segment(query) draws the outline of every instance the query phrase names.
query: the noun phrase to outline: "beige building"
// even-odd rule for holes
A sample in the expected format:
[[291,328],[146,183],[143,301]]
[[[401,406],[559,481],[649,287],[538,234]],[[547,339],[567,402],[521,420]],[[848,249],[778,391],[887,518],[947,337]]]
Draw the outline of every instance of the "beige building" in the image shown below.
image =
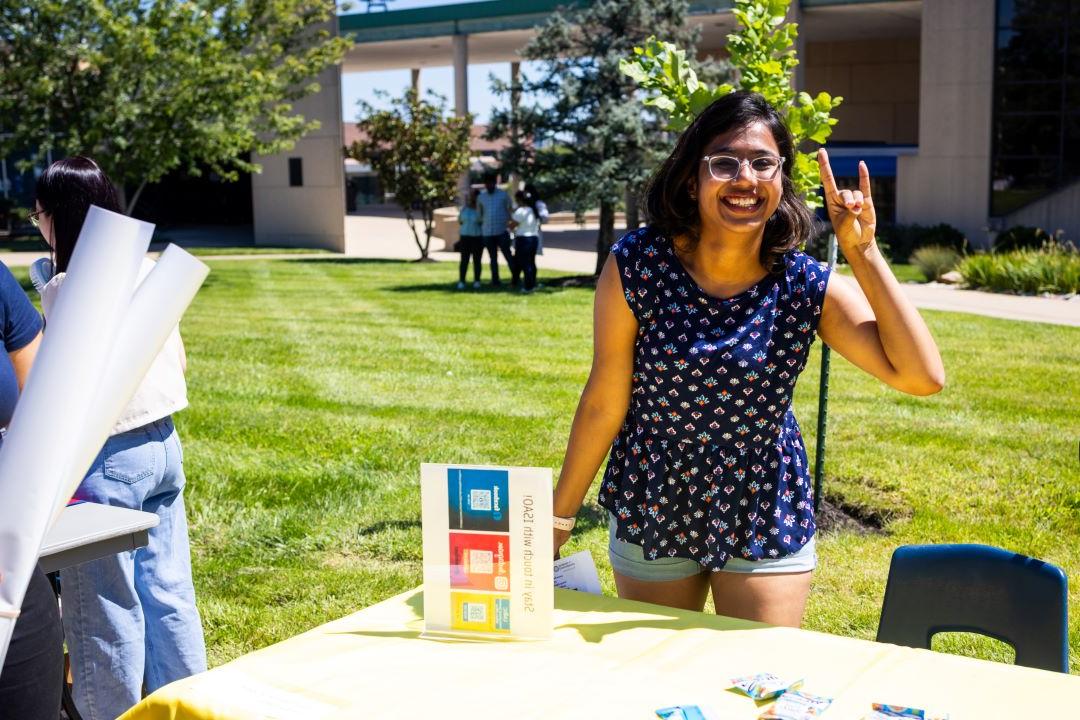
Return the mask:
[[[795,84],[813,93],[823,89],[846,100],[834,115],[840,120],[828,144],[838,176],[853,176],[858,159],[867,160],[875,180],[875,193],[885,221],[930,225],[945,222],[961,229],[973,243],[986,244],[994,232],[1020,223],[1080,236],[1080,0],[800,0],[790,15],[800,26],[799,51],[802,64]],[[518,63],[517,51],[532,37],[533,28],[562,3],[557,0],[520,0],[516,2],[479,2],[422,9],[340,16],[338,31],[355,42],[343,65],[325,74],[322,95],[308,100],[303,109],[322,121],[322,129],[282,156],[259,158],[265,171],[252,182],[256,242],[311,245],[344,249],[344,184],[340,90],[340,73],[412,68],[415,76],[426,67],[454,67],[454,105],[460,113],[468,109],[468,63]],[[719,56],[734,22],[730,0],[693,0],[690,21],[701,28],[701,54]]]

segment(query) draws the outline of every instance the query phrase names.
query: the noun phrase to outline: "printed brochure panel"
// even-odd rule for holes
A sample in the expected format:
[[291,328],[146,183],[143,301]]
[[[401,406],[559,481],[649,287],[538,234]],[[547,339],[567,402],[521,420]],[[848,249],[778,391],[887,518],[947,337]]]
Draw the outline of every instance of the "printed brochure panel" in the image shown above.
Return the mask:
[[511,597],[506,595],[452,591],[450,595],[452,610],[452,629],[465,632],[490,633],[510,633],[510,617]]
[[449,536],[450,550],[450,579],[452,587],[506,592],[510,590],[509,535],[450,532]]
[[506,470],[492,469],[452,468],[447,473],[449,509],[449,528],[454,529],[503,532],[509,532],[508,492],[509,474]]

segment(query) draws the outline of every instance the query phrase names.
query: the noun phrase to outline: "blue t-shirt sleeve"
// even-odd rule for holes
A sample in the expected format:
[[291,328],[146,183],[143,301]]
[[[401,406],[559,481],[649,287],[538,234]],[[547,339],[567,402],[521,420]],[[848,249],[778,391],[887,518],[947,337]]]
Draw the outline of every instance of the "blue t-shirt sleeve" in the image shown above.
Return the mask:
[[42,321],[40,316],[18,282],[7,267],[0,263],[0,311],[3,315],[2,320],[3,341],[6,352],[14,352],[24,347],[32,341],[42,329]]

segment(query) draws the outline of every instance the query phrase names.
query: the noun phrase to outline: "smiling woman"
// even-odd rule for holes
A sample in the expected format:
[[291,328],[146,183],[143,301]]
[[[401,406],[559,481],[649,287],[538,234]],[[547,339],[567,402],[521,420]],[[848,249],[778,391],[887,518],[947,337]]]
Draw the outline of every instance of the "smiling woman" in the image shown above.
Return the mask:
[[620,597],[700,611],[711,588],[717,613],[783,625],[800,625],[816,562],[813,493],[803,436],[791,409],[795,386],[818,334],[854,364],[900,390],[920,395],[936,392],[945,380],[940,356],[925,324],[904,296],[874,242],[875,217],[865,165],[861,165],[859,190],[838,190],[823,150],[819,160],[829,213],[842,248],[859,284],[851,284],[797,249],[810,235],[811,215],[792,184],[793,141],[777,112],[759,95],[739,91],[717,100],[689,126],[652,180],[646,201],[651,226],[631,232],[615,244],[601,275],[595,301],[594,363],[575,417],[554,502],[556,550],[569,538],[571,523],[605,454],[609,457],[598,500],[610,515],[609,553]]

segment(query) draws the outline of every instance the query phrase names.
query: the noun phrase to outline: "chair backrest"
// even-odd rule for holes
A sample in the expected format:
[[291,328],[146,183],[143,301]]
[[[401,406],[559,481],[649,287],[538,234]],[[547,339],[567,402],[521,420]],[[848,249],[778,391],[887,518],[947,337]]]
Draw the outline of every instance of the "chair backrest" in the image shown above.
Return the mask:
[[1016,650],[1016,664],[1069,673],[1067,601],[1067,578],[1062,570],[1049,563],[989,546],[969,544],[901,546],[893,553],[877,636],[877,641],[929,649],[932,636],[940,632],[974,632],[1004,641]]

